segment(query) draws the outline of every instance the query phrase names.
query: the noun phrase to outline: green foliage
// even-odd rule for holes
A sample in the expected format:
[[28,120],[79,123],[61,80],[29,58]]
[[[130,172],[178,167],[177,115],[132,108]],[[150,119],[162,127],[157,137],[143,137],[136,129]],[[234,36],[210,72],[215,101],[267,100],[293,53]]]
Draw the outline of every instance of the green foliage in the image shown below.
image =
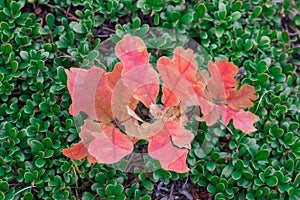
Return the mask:
[[[201,3],[197,1],[157,1],[153,0],[125,1],[112,0],[106,1],[50,1],[46,0],[30,1],[0,1],[0,142],[0,199],[98,199],[102,197],[108,199],[148,199],[155,184],[160,181],[166,184],[187,176],[161,170],[148,174],[143,173],[127,174],[99,164],[90,164],[86,161],[74,163],[62,156],[61,149],[78,140],[78,133],[72,118],[68,113],[70,97],[66,89],[66,75],[63,69],[81,65],[84,60],[93,60],[97,54],[94,50],[101,40],[111,36],[112,42],[117,42],[125,32],[133,28],[144,34],[150,26],[158,26],[172,29],[190,36],[200,43],[213,57],[220,58],[226,57],[244,70],[240,75],[240,82],[254,85],[259,95],[259,99],[251,110],[260,117],[256,133],[247,135],[228,127],[235,132],[228,138],[227,128],[221,127],[215,134],[222,138],[217,140],[207,132],[205,124],[200,125],[203,132],[198,132],[187,162],[191,168],[190,176],[195,183],[205,188],[216,199],[300,199],[300,139],[299,130],[300,112],[299,91],[300,79],[296,69],[299,64],[299,32],[300,18],[298,14],[300,5],[297,1],[245,1],[205,1]],[[202,151],[199,144],[205,139],[215,144],[207,152]],[[108,27],[117,24],[115,32]]]

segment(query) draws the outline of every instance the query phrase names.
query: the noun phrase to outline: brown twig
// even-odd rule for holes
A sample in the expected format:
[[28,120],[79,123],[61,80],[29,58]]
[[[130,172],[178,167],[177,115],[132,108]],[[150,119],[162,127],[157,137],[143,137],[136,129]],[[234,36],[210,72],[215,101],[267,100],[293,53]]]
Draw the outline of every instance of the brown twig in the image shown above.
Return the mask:
[[63,8],[59,6],[56,6],[49,4],[46,5],[51,8],[55,8],[60,10],[65,13],[65,14],[69,16],[74,20],[78,22],[80,21],[76,16],[70,13]]

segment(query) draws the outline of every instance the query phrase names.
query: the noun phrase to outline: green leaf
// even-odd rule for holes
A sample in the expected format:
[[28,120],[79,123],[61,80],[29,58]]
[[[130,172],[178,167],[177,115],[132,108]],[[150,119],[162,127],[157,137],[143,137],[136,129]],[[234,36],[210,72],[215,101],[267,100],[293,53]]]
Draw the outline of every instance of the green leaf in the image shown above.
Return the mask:
[[214,170],[216,166],[216,163],[211,161],[208,161],[206,164],[206,166],[207,170],[211,171],[215,171]]
[[234,169],[235,168],[231,165],[228,165],[223,169],[222,174],[223,175],[227,178],[231,175]]
[[233,23],[234,22],[241,18],[242,14],[240,12],[236,11],[237,12],[233,12],[231,15]]
[[40,151],[44,151],[44,149],[45,149],[43,144],[40,142],[36,140],[32,140],[34,141],[31,141],[31,145],[30,145],[32,149],[32,151],[36,153]]
[[223,192],[224,191],[226,186],[225,185],[224,183],[218,183],[216,187],[217,191]]
[[198,4],[196,8],[196,12],[197,12],[199,18],[203,17],[205,14],[207,10],[205,5],[201,3],[202,4]]
[[271,177],[266,180],[266,184],[271,187],[273,187],[277,185],[278,183],[278,178],[275,176],[273,176]]
[[88,55],[88,60],[92,61],[96,59],[99,55],[99,52],[96,50],[92,50]]
[[289,35],[287,31],[283,31],[282,34],[282,39],[284,43],[288,43],[289,41]]
[[215,194],[216,193],[216,189],[215,186],[214,186],[210,184],[207,186],[207,191],[212,194]]
[[232,176],[233,179],[236,180],[240,179],[242,176],[242,172],[240,171],[234,171],[231,176]]
[[30,172],[25,172],[24,176],[25,182],[29,183],[33,181],[34,179],[34,175]]
[[66,85],[67,83],[67,76],[64,68],[62,67],[58,67],[57,69],[57,73],[60,80]]
[[12,45],[7,43],[3,44],[1,46],[1,52],[5,53],[3,54],[7,56],[12,52]]
[[147,180],[143,180],[142,183],[143,186],[148,190],[153,190],[153,186],[152,182]]
[[54,15],[52,13],[48,13],[50,14],[47,14],[46,18],[46,22],[50,30],[52,30],[55,20]]
[[46,164],[46,160],[42,159],[43,158],[39,158],[35,161],[35,165],[39,168],[41,168]]
[[187,13],[183,15],[181,19],[182,24],[190,24],[193,20],[193,16],[191,14]]
[[250,17],[254,18],[258,17],[262,12],[262,7],[260,6],[256,6],[253,11],[252,14],[252,16]]
[[70,25],[73,30],[77,33],[78,33],[82,34],[86,32],[86,30],[83,24],[77,23],[78,22],[73,22],[73,24],[71,23]]
[[265,149],[262,149],[258,151],[257,152],[254,159],[255,161],[260,160],[265,160],[269,157],[270,153],[269,150]]
[[221,27],[218,28],[217,27],[215,33],[218,38],[222,37],[224,32],[224,29]]
[[140,28],[141,24],[141,20],[139,18],[135,18],[133,21],[132,26],[133,29],[137,29]]

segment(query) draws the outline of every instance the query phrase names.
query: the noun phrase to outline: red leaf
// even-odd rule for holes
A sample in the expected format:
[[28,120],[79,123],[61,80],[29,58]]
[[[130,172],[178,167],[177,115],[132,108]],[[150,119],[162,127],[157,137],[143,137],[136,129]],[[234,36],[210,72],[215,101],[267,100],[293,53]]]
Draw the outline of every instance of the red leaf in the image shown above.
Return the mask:
[[157,64],[158,65],[160,65],[171,68],[175,70],[181,74],[185,79],[192,83],[196,82],[195,81],[195,75],[198,69],[198,64],[195,58],[193,51],[190,49],[185,50],[181,47],[176,47],[173,52],[173,59],[171,60],[167,57],[164,56],[158,59]]
[[237,75],[238,71],[238,67],[231,62],[227,62],[225,59],[220,62],[219,63],[217,59],[216,62],[216,64],[218,68],[220,74],[223,81],[223,82],[225,89],[226,93],[226,97],[228,97],[228,94],[230,90],[230,88],[235,87],[239,86],[238,85],[235,79],[233,78]]
[[[193,137],[189,131],[183,129],[180,125],[173,121],[166,121],[163,129],[158,133],[154,136],[150,138],[148,149],[149,155],[153,158],[159,160],[160,163],[163,169],[177,172],[182,173],[189,171],[189,169],[186,164],[186,160],[188,152],[185,146],[189,146],[191,141]],[[175,142],[179,146],[173,146]],[[180,146],[185,148],[177,148]],[[173,142],[172,142],[172,137],[174,141]]]
[[175,106],[179,104],[179,101],[175,94],[168,88],[163,86],[162,89],[162,98],[161,100],[165,108],[166,107],[171,106]]
[[80,111],[84,112],[92,118],[99,121],[104,122],[110,122],[113,118],[111,107],[111,96],[112,92],[107,83],[104,69],[94,67],[88,70],[84,69],[71,68],[71,71],[66,71],[68,78],[68,89],[72,100],[72,104],[70,110],[70,114],[77,115]]
[[[163,101],[169,103],[167,104],[172,104],[168,102],[169,100],[174,102],[175,97],[180,101],[184,102],[188,105],[193,102],[197,102],[197,98],[198,98],[193,88],[191,83],[185,79],[185,77],[176,70],[163,64],[162,62],[161,62],[157,64],[157,67],[163,81],[163,86],[168,89],[164,91],[170,91],[173,93],[166,93],[168,92],[163,93]],[[164,96],[167,95],[169,96]]]
[[147,51],[146,45],[142,39],[136,36],[131,37],[128,33],[123,38],[123,39],[118,42],[115,47],[115,53],[117,56],[121,61],[124,67],[123,73],[125,73],[129,71],[134,68],[146,65],[149,63],[149,54]]
[[120,62],[116,64],[115,64],[114,68],[112,72],[106,73],[107,81],[110,88],[113,89],[120,79],[122,75],[123,66],[121,62]]
[[253,86],[252,86],[245,84],[246,85],[242,85],[241,87],[237,92],[236,90],[232,90],[231,89],[229,98],[227,99],[227,103],[233,110],[237,111],[241,108],[248,108],[253,106],[254,104],[251,100],[257,100],[256,91]]
[[62,152],[65,156],[70,158],[74,160],[80,160],[86,157],[88,157],[88,161],[92,163],[96,161],[94,157],[90,155],[84,146],[83,142],[79,142],[72,147],[63,149]]
[[237,83],[234,77],[238,72],[238,68],[231,62],[227,62],[223,60],[219,63],[216,59],[216,64],[213,64],[210,60],[208,63],[208,69],[211,76],[211,77],[208,82],[208,87],[209,91],[213,98],[217,100],[223,100],[228,97],[229,97],[230,89],[233,87],[237,87]]
[[137,68],[134,68],[128,72],[123,74],[122,78],[124,82],[128,88],[131,94],[133,94],[134,98],[140,101],[147,107],[149,107],[151,103],[156,105],[156,98],[158,94],[159,90],[159,80],[158,76],[156,72],[151,66],[152,65],[145,65]]
[[239,129],[246,134],[254,132],[257,130],[253,125],[255,123],[260,119],[254,114],[248,111],[245,111],[241,109],[239,111],[235,111],[233,110],[229,107],[225,108],[227,109],[221,109],[222,121],[224,125],[228,125],[229,122],[232,118],[233,120],[233,124],[236,129]]
[[127,135],[121,133],[120,130],[112,125],[106,125],[97,123],[86,119],[81,131],[80,136],[83,141],[84,145],[87,149],[90,154],[96,159],[98,163],[109,164],[117,162],[127,155],[131,153],[133,149],[133,142],[129,139]]

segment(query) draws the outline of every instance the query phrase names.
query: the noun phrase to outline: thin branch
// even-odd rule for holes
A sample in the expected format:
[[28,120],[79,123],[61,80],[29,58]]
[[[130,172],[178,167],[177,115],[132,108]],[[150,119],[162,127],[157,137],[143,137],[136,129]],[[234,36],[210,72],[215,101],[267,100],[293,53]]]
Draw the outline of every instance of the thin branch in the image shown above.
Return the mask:
[[74,20],[78,22],[80,21],[76,16],[70,13],[63,8],[59,6],[48,4],[47,5],[48,7],[58,9],[65,13],[65,14],[69,16]]

